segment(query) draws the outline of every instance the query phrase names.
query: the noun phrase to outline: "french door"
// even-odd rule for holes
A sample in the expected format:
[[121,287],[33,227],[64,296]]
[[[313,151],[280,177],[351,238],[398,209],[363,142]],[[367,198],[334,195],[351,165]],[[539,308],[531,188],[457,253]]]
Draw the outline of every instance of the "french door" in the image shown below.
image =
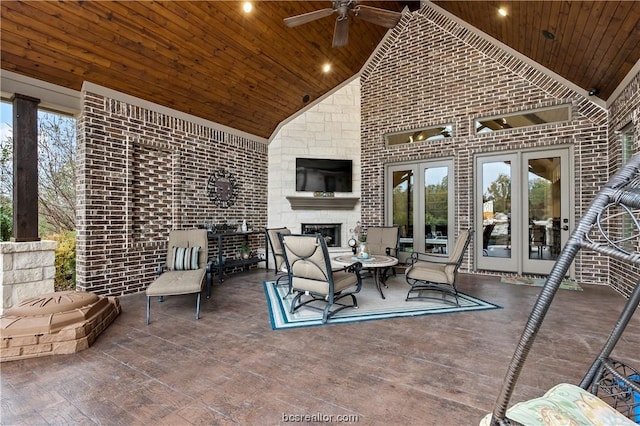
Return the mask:
[[476,244],[477,269],[539,274],[548,274],[569,236],[572,214],[572,189],[569,166],[569,148],[523,152],[477,157],[476,162]]
[[386,166],[386,216],[388,225],[396,225],[400,227],[400,261],[404,261],[413,251],[439,253],[446,254],[453,243],[454,204],[453,183],[453,160],[440,160],[434,161]]

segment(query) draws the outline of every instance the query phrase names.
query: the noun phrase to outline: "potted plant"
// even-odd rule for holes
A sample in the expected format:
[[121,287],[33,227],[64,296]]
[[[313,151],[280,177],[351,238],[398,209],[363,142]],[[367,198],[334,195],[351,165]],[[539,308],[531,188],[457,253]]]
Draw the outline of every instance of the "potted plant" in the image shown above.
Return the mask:
[[240,255],[241,259],[245,260],[249,259],[250,255],[250,248],[247,242],[243,242],[240,249]]

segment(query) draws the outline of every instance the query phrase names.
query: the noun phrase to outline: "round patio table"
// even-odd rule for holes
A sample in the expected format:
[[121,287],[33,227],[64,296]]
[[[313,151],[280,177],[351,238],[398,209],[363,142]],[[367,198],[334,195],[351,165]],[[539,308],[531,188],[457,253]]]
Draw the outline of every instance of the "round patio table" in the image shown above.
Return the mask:
[[368,269],[372,271],[375,284],[382,298],[382,299],[386,299],[380,286],[383,285],[386,287],[384,274],[381,277],[381,272],[385,271],[388,268],[398,264],[398,259],[390,256],[382,255],[374,255],[370,258],[364,259],[359,258],[353,255],[342,255],[334,258],[334,262],[339,265],[346,266],[353,264],[355,262],[361,262],[364,269]]

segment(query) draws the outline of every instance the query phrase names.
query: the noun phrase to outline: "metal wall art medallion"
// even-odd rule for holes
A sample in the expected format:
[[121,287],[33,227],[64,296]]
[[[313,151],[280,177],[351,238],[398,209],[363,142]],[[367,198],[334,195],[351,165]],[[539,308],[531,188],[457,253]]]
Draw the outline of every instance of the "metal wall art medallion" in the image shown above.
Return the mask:
[[209,176],[207,184],[207,193],[212,202],[221,207],[228,208],[236,202],[238,194],[238,187],[235,177],[231,173],[224,169],[220,169]]

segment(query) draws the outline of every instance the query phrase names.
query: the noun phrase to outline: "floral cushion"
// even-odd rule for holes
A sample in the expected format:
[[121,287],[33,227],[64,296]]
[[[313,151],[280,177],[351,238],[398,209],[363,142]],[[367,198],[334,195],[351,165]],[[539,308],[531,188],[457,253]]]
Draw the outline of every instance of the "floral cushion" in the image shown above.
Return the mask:
[[[519,403],[507,410],[507,418],[528,426],[539,425],[556,425],[579,426],[585,425],[620,426],[636,426],[638,425],[592,394],[577,386],[569,384],[559,384],[551,389],[542,397]],[[487,414],[480,422],[480,426],[489,426],[491,419],[491,414]]]

